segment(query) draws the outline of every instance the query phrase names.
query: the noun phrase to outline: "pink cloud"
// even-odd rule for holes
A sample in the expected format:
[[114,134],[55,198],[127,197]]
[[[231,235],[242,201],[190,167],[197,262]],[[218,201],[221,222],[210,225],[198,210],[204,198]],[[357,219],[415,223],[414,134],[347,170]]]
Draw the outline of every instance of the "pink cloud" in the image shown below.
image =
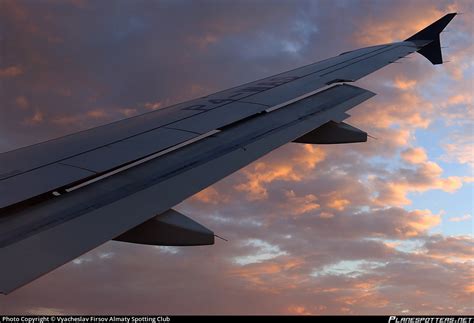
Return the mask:
[[453,222],[460,222],[467,221],[471,219],[472,219],[472,215],[468,214],[465,214],[465,215],[458,217],[452,217],[448,219],[448,221]]
[[24,96],[18,96],[15,100],[16,105],[21,109],[27,109],[29,107],[29,103],[28,99]]
[[266,187],[275,181],[290,181],[297,182],[302,180],[307,172],[315,168],[317,164],[325,159],[325,154],[322,148],[309,145],[304,145],[296,147],[292,147],[291,155],[283,156],[275,158],[268,158],[256,162],[241,171],[246,176],[246,181],[235,186],[236,190],[247,192],[248,199],[253,200],[264,199],[268,197],[268,193]]
[[468,178],[456,176],[442,177],[442,169],[438,164],[431,161],[420,162],[423,156],[416,155],[412,153],[405,153],[405,159],[409,159],[410,164],[415,162],[415,168],[407,169],[402,169],[397,173],[392,174],[392,179],[375,179],[374,183],[378,193],[377,197],[374,200],[375,203],[382,205],[406,205],[412,203],[406,196],[411,192],[416,192],[420,193],[436,189],[451,193],[456,191],[461,188],[464,182],[469,182]]
[[11,78],[19,76],[23,74],[24,72],[23,68],[19,66],[9,66],[0,70],[0,78]]
[[31,126],[32,125],[36,125],[42,123],[44,120],[44,115],[42,111],[36,110],[33,115],[24,120],[24,124]]
[[418,164],[426,162],[428,158],[426,153],[424,149],[421,147],[418,147],[414,148],[409,148],[402,151],[401,156],[406,162],[413,164]]

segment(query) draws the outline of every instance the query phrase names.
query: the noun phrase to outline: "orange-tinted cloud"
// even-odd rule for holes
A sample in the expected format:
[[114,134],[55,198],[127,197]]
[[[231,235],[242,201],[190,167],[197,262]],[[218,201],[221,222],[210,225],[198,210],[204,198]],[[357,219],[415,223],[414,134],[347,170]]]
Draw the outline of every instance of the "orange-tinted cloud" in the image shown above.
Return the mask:
[[471,236],[463,236],[443,237],[439,235],[434,236],[430,237],[423,247],[426,249],[426,255],[436,258],[443,261],[450,262],[460,261],[461,262],[469,262],[473,263],[474,261],[472,256],[474,252],[474,242]]
[[27,109],[29,106],[29,102],[27,98],[23,96],[18,96],[15,100],[16,105],[21,109]]
[[[394,125],[400,125],[409,128],[427,128],[431,122],[427,115],[433,109],[433,103],[425,100],[418,93],[407,91],[402,91],[390,102],[385,101],[381,103],[374,101],[368,103],[364,113],[358,110],[354,117],[357,123],[370,126],[371,128],[375,127],[385,129]],[[366,112],[370,110],[370,114]]]
[[79,127],[86,125],[90,126],[95,124],[98,125],[96,122],[102,122],[110,120],[111,116],[108,112],[103,109],[94,109],[87,111],[83,114],[71,115],[73,114],[67,115],[61,115],[52,117],[47,121],[53,124],[59,126],[66,127],[70,126]]
[[258,162],[252,166],[252,171],[244,170],[244,172],[247,178],[247,182],[236,186],[237,191],[247,191],[249,200],[265,199],[268,195],[265,185],[271,183],[276,180],[291,181],[297,181],[301,180],[301,176],[293,172],[293,167],[290,165],[277,165],[279,166],[268,165],[262,162]]
[[341,198],[334,195],[333,194],[331,199],[327,204],[327,206],[331,208],[339,211],[343,211],[350,203],[350,201],[344,198]]
[[22,67],[20,66],[9,66],[0,70],[0,78],[11,78],[19,76],[23,74],[24,72]]
[[91,110],[87,112],[87,116],[91,118],[98,119],[107,117],[107,113],[102,109],[97,109],[95,110]]
[[378,194],[374,201],[378,204],[383,205],[406,205],[412,202],[406,197],[409,192],[423,192],[438,189],[450,193],[454,192],[461,188],[464,182],[469,182],[468,178],[456,176],[450,176],[445,178],[441,177],[442,173],[441,167],[437,164],[431,161],[419,161],[424,158],[421,152],[416,153],[410,152],[406,152],[404,158],[411,162],[416,164],[415,169],[404,169],[399,173],[394,175],[392,179],[379,180],[375,180]]
[[194,200],[204,203],[213,204],[225,203],[229,198],[228,196],[225,196],[219,193],[217,189],[212,186],[211,186],[207,188],[194,195],[191,199]]
[[323,149],[319,147],[310,145],[303,145],[293,150],[293,154],[282,159],[265,159],[265,161],[259,161],[247,167],[242,171],[246,178],[246,181],[235,186],[238,191],[243,191],[248,193],[248,200],[254,200],[263,199],[268,197],[266,186],[275,181],[292,181],[297,182],[302,180],[307,172],[311,171],[314,167],[326,157]]
[[410,80],[400,76],[398,76],[397,78],[396,76],[394,83],[396,88],[403,90],[405,90],[412,89],[417,83],[417,81],[415,80]]
[[44,120],[44,115],[41,111],[37,110],[36,110],[33,115],[24,120],[24,124],[29,125],[36,125],[42,123]]
[[291,190],[285,192],[286,199],[280,202],[280,207],[287,210],[289,214],[298,216],[320,208],[320,204],[317,203],[318,198],[313,194],[309,194],[302,196],[296,196],[295,192]]
[[145,103],[144,107],[149,110],[156,110],[160,108],[161,106],[162,108],[162,102],[158,101],[154,102],[149,102]]
[[315,315],[316,313],[309,311],[303,306],[299,305],[290,305],[287,310],[288,314],[293,315]]
[[396,41],[401,41],[416,33],[444,15],[448,12],[456,11],[455,5],[441,10],[434,6],[427,6],[420,3],[420,9],[423,8],[423,15],[419,14],[418,10],[414,10],[410,7],[404,8],[399,8],[396,16],[391,19],[386,16],[383,17],[374,15],[364,21],[360,26],[355,36],[359,44],[364,45],[379,44],[388,43]]
[[120,109],[120,112],[126,117],[131,117],[138,114],[138,109],[132,108],[123,108],[125,109]]
[[426,153],[424,149],[420,147],[415,147],[417,148],[409,148],[402,151],[401,156],[406,162],[413,164],[419,164],[427,161],[428,158]]

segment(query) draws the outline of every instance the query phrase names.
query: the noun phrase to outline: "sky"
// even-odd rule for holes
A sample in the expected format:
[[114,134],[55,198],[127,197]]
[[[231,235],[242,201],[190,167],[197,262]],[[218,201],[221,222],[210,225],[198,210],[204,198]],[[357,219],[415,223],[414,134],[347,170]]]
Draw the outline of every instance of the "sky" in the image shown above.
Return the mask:
[[228,240],[204,247],[158,247],[109,242],[6,296],[0,294],[0,314],[437,314],[474,314],[473,225],[474,134],[473,89],[474,32],[473,1],[363,1],[347,0],[325,1],[166,1],[0,0],[0,153],[160,108],[324,59],[352,49],[402,40],[449,12],[461,12],[440,36],[446,64],[434,66],[417,52],[355,83],[378,95],[348,112],[353,115],[345,121],[375,136],[366,143],[328,146],[287,144],[176,206],[179,210]]

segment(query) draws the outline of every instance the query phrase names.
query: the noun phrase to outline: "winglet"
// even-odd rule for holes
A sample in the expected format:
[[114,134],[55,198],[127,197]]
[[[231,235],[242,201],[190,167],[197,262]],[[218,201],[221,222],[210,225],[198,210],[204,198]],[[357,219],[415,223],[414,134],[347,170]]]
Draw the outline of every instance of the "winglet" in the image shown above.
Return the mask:
[[407,39],[405,40],[415,42],[420,41],[430,41],[430,42],[417,51],[435,65],[443,63],[439,35],[454,17],[458,13],[449,13],[435,22],[415,34]]

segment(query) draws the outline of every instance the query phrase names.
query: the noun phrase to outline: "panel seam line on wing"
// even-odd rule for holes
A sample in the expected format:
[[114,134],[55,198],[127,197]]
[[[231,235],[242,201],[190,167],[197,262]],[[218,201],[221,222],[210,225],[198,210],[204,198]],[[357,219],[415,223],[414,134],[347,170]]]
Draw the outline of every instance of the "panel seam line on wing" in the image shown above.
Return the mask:
[[129,169],[137,166],[149,161],[157,158],[163,155],[203,139],[220,132],[220,130],[213,130],[206,133],[196,137],[192,138],[174,146],[168,148],[159,152],[153,154],[121,167],[94,178],[72,187],[65,189],[68,193],[91,184],[122,172]]

